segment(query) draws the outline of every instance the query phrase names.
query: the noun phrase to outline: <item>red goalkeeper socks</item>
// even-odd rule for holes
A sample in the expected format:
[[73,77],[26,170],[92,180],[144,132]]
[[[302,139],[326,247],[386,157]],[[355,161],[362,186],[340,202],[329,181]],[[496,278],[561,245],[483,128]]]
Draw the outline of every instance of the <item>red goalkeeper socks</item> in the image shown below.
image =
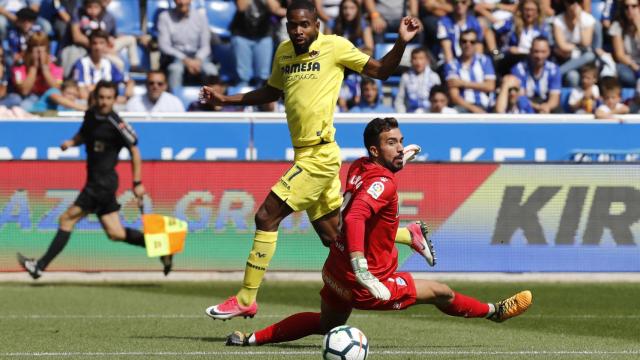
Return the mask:
[[481,302],[476,299],[459,293],[454,291],[454,297],[452,302],[447,306],[437,307],[443,312],[449,315],[454,316],[471,318],[486,317],[490,309],[489,304]]
[[320,313],[305,312],[295,314],[265,328],[254,333],[256,344],[260,345],[268,343],[276,343],[296,340],[313,334],[323,335],[320,329]]

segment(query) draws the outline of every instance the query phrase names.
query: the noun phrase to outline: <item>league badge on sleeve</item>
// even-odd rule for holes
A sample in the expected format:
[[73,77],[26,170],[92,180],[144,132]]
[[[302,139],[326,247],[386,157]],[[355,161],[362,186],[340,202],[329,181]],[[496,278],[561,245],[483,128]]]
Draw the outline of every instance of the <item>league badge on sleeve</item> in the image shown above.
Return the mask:
[[375,199],[377,199],[381,196],[384,191],[384,184],[381,182],[377,181],[373,183],[372,183],[366,192],[370,195]]

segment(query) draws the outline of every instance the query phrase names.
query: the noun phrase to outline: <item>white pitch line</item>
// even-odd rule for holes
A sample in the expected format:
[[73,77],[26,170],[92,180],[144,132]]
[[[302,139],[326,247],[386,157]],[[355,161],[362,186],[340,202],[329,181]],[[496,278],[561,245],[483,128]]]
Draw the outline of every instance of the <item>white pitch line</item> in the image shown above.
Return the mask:
[[[315,355],[320,351],[302,350],[300,351],[222,351],[200,352],[30,352],[0,353],[0,357],[69,357],[73,356],[92,357],[117,356],[204,356],[241,355],[281,355],[286,356]],[[518,351],[475,351],[453,350],[449,351],[445,350],[429,351],[394,351],[390,350],[380,351],[371,351],[372,354],[381,355],[455,355],[474,356],[497,355],[528,355],[535,356],[558,355],[640,355],[640,349],[635,350],[605,351],[593,351],[585,350],[581,351],[565,350],[551,351],[553,350],[543,351],[528,350]]]

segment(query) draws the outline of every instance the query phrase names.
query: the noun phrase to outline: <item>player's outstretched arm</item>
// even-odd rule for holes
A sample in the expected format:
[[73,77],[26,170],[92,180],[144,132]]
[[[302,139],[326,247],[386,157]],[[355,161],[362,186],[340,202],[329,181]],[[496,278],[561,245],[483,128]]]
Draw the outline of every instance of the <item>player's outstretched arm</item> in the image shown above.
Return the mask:
[[228,96],[221,93],[208,86],[202,86],[200,93],[200,101],[204,103],[210,103],[216,106],[233,105],[245,106],[266,104],[278,100],[282,95],[282,91],[266,84],[265,86],[247,93]]
[[65,151],[66,150],[71,147],[78,146],[82,144],[83,144],[83,139],[80,133],[78,133],[71,139],[69,139],[63,142],[60,146],[61,150]]
[[134,145],[130,147],[132,169],[133,191],[134,194],[138,200],[140,205],[142,205],[141,201],[145,193],[145,189],[143,184],[141,180],[142,172],[142,163],[141,154],[139,150],[138,146]]
[[355,198],[351,206],[344,218],[344,232],[350,257],[351,265],[357,282],[364,287],[377,299],[387,301],[390,297],[390,291],[372,274],[368,271],[368,263],[364,255],[365,243],[366,221],[374,215],[372,209],[365,201]]
[[417,18],[409,16],[402,18],[398,32],[398,38],[390,52],[385,55],[382,59],[378,60],[372,58],[368,61],[363,70],[362,73],[370,77],[378,79],[385,80],[394,73],[402,58],[407,43],[411,41],[422,29],[422,26]]

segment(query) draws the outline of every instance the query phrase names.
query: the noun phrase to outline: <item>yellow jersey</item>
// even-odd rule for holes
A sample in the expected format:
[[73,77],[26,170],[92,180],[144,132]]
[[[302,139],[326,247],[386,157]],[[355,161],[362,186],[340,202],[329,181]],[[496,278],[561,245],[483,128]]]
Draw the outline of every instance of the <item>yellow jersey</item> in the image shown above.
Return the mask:
[[342,37],[334,35],[324,35],[319,33],[317,39],[310,45],[308,53],[296,55],[292,42],[288,40],[281,43],[275,53],[269,85],[283,91],[288,126],[293,146],[302,147],[314,145],[324,142],[334,142],[335,129],[333,125],[333,116],[344,75],[344,67],[360,73],[368,61],[370,57],[359,50],[348,40]]

